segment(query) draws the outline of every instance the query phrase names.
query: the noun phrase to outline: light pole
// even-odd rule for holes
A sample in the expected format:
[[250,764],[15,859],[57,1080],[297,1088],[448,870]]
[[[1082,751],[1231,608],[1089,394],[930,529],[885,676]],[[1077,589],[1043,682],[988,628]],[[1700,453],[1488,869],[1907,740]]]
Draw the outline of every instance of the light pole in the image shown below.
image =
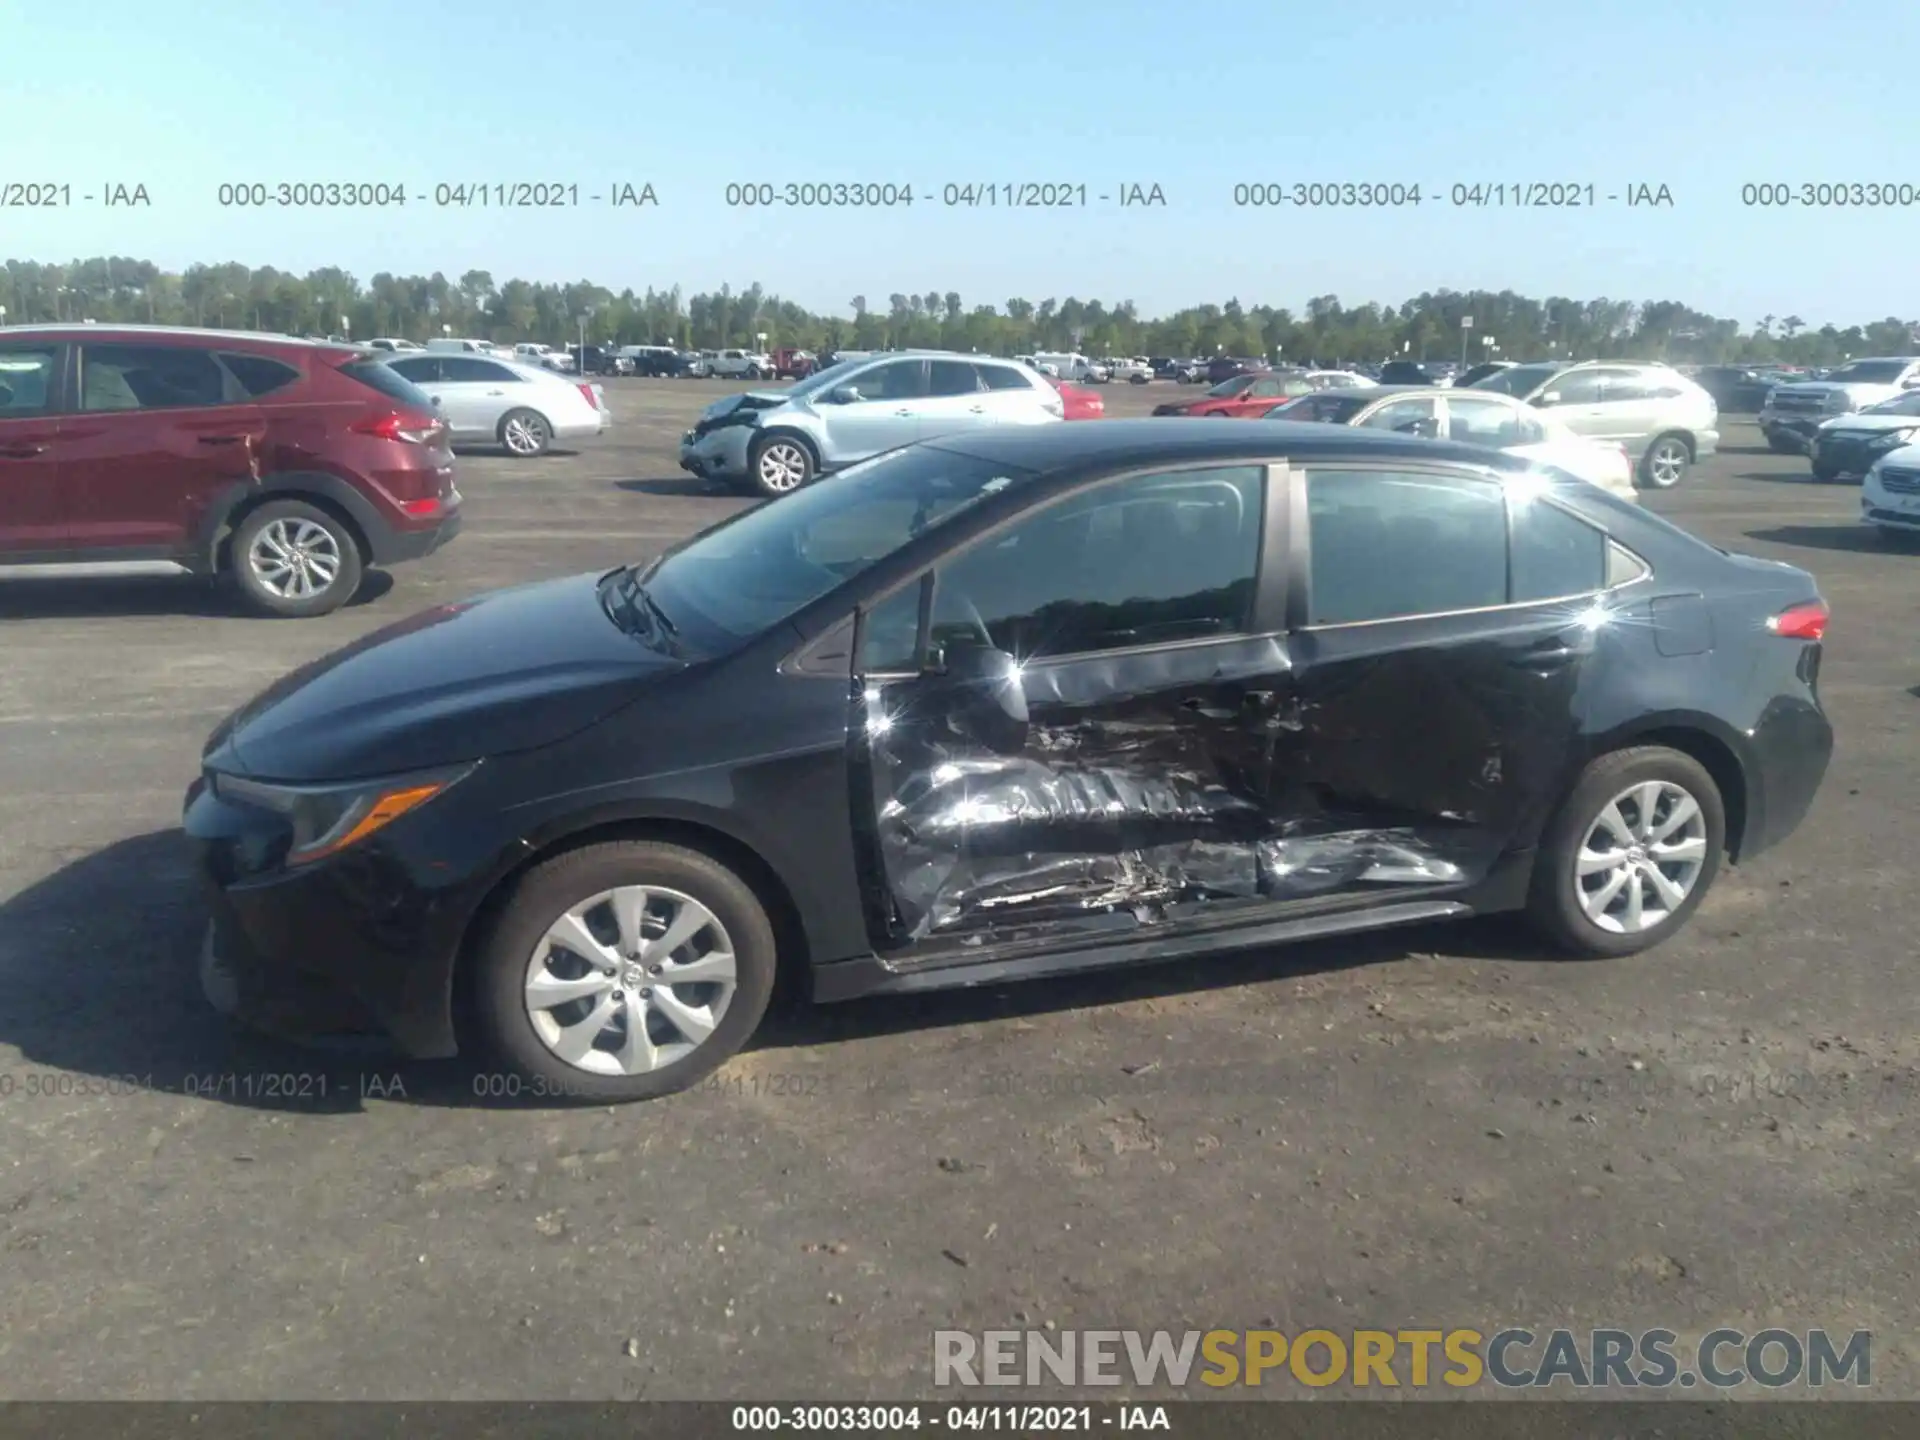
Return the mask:
[[4,328],[6,324],[6,319],[7,311],[5,306],[0,306],[0,328]]
[[341,317],[342,335],[350,341],[351,337],[351,324],[350,317],[343,315]]
[[1473,317],[1469,315],[1462,318],[1461,325],[1462,330],[1461,343],[1461,366],[1465,367],[1467,360],[1468,343],[1473,326]]

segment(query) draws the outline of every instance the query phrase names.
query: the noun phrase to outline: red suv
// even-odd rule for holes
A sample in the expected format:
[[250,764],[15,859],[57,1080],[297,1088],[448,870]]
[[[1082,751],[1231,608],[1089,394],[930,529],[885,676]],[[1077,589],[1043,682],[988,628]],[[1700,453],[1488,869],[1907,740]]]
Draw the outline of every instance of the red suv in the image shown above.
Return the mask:
[[252,334],[158,327],[66,325],[0,329],[0,566],[154,566],[228,578],[255,609],[274,616],[305,617],[326,614],[351,600],[367,567],[424,557],[458,533],[460,502],[447,432],[432,399],[368,352],[350,346]]

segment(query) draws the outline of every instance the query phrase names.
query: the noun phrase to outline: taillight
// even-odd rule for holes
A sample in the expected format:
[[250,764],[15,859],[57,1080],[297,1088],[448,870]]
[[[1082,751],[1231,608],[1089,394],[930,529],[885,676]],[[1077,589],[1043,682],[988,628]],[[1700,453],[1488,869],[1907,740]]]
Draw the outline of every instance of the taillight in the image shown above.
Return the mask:
[[436,418],[415,413],[394,411],[383,413],[354,423],[349,427],[353,432],[389,441],[417,444],[425,444],[436,438],[443,430],[443,422]]
[[1792,607],[1769,619],[1766,624],[1769,631],[1784,638],[1818,641],[1823,639],[1830,612],[1824,601],[1814,601]]
[[593,385],[586,383],[580,383],[575,386],[586,400],[589,406],[597,410],[600,406]]

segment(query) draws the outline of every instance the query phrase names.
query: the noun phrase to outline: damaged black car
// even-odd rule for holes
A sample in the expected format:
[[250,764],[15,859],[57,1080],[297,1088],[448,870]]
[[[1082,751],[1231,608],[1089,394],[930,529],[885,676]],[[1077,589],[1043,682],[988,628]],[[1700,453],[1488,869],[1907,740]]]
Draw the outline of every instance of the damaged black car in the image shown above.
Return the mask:
[[1714,549],[1632,503],[1512,456],[1387,433],[1303,424],[1209,427],[1142,421],[981,431],[895,451],[742,513],[643,566],[525,586],[417,615],[291,675],[217,727],[185,807],[214,903],[201,976],[219,1007],[286,1035],[378,1030],[418,1057],[483,1046],[545,1093],[615,1101],[668,1094],[706,1075],[750,1039],[783,972],[821,1001],[1021,978],[1516,909],[1562,952],[1617,957],[1660,943],[1685,924],[1724,864],[1753,856],[1797,827],[1822,780],[1833,742],[1817,689],[1827,606],[1804,570]]

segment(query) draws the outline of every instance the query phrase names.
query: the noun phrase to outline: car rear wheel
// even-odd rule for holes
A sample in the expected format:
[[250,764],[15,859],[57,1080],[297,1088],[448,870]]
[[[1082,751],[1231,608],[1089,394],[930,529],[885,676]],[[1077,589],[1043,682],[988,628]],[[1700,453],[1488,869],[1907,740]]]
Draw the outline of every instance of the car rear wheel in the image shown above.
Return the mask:
[[789,493],[805,485],[813,477],[814,467],[812,456],[805,444],[789,436],[776,435],[763,438],[754,445],[750,457],[750,471],[754,486],[763,495],[775,497]]
[[1682,481],[1691,463],[1691,450],[1685,439],[1676,435],[1664,435],[1655,439],[1641,460],[1640,473],[1642,484],[1647,488],[1661,490],[1674,488]]
[[516,457],[529,458],[543,454],[550,446],[552,439],[552,427],[545,417],[530,409],[515,409],[503,416],[498,426],[498,437],[503,447]]
[[332,612],[350,601],[359,589],[364,569],[357,541],[345,523],[331,513],[303,501],[281,500],[263,505],[246,516],[233,534],[229,558],[230,575],[246,602],[259,613],[278,618],[312,618]]
[[1790,440],[1774,432],[1768,432],[1766,438],[1769,449],[1774,453],[1781,454],[1791,454],[1800,453],[1799,447]]
[[1589,767],[1549,827],[1535,865],[1527,913],[1537,926],[1563,950],[1588,958],[1624,957],[1661,943],[1682,927],[1716,878],[1725,842],[1724,799],[1706,769],[1690,756],[1666,747],[1642,745],[1602,756]]
[[750,886],[710,856],[678,845],[625,841],[591,845],[540,864],[521,879],[476,959],[477,1018],[492,1048],[542,1096],[602,1102],[643,1101],[683,1090],[718,1068],[745,1044],[759,1024],[772,994],[778,953],[772,923]]

